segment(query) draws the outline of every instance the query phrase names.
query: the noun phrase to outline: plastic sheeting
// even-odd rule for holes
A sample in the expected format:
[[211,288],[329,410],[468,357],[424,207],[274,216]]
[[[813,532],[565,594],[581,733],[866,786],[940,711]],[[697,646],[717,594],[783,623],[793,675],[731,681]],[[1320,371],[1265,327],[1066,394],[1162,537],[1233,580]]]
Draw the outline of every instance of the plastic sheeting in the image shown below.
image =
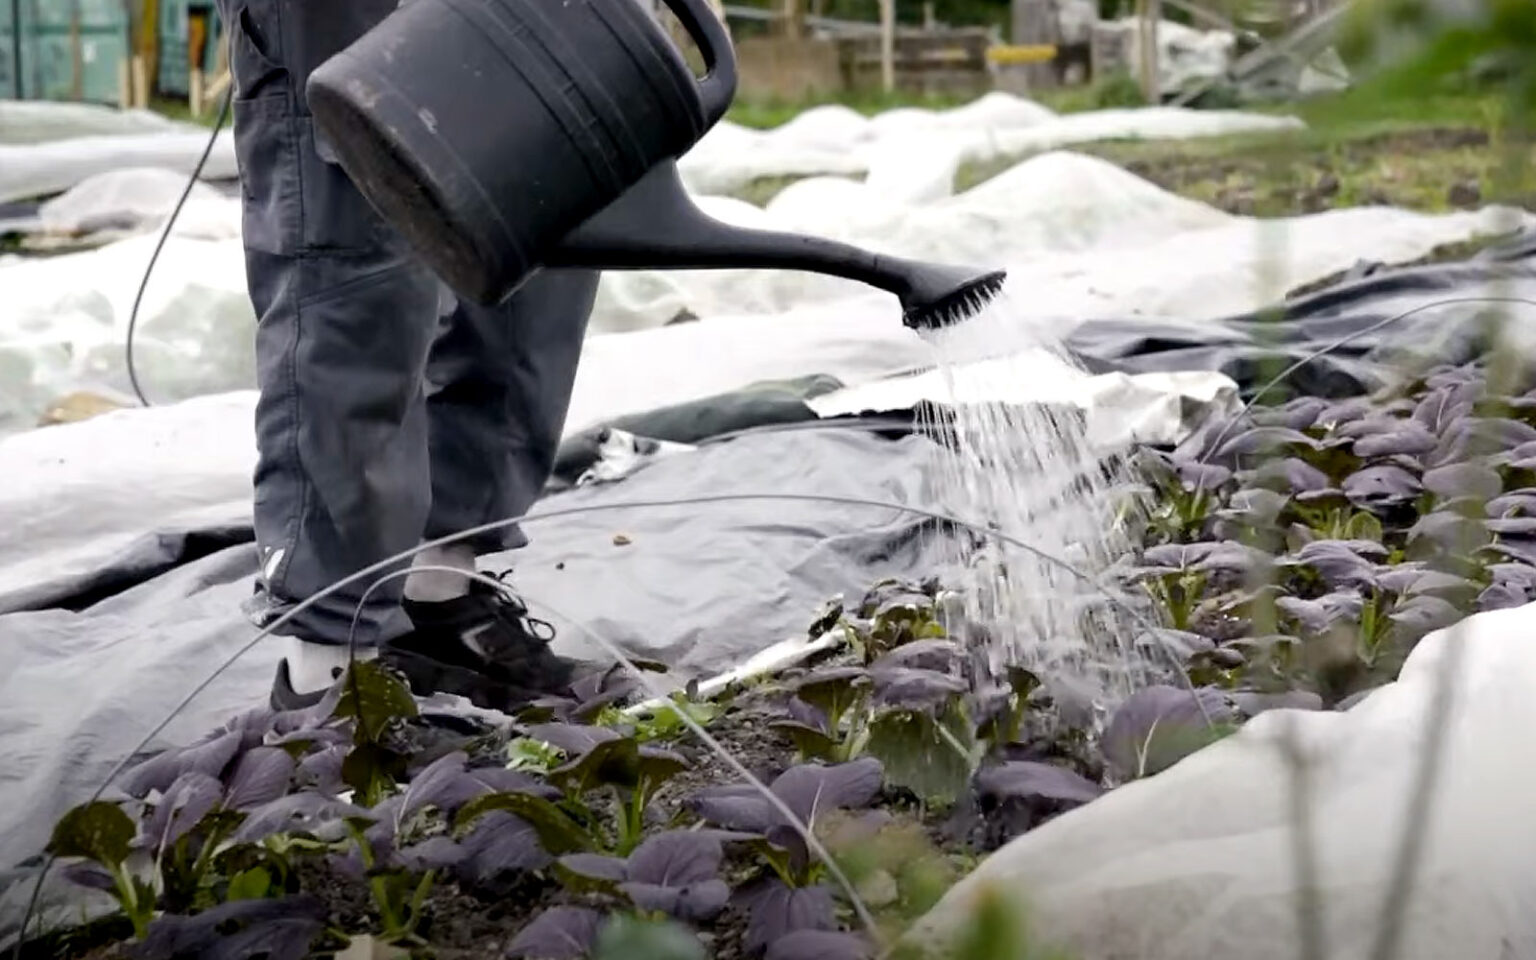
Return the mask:
[[[1069,329],[1062,317],[1127,316],[1214,318],[1257,309],[1285,290],[1350,268],[1360,258],[1399,262],[1420,257],[1437,246],[1533,220],[1507,208],[1429,216],[1390,208],[1356,208],[1282,220],[1240,217],[1176,196],[1106,161],[1078,154],[1052,153],[1035,157],[957,196],[940,168],[923,166],[921,151],[913,151],[872,172],[869,184],[831,177],[804,180],[783,191],[765,210],[725,197],[700,198],[708,211],[732,222],[819,234],[918,259],[1008,266],[1012,313],[1020,322]],[[80,389],[122,393],[128,388],[122,349],[129,311],[157,238],[147,234],[97,250],[0,266],[0,430],[26,428],[59,396]],[[142,383],[157,401],[251,387],[253,326],[239,242],[182,235],[168,242],[143,300],[137,344]],[[732,270],[715,272],[622,271],[603,276],[591,324],[594,334],[655,329],[684,313],[733,323],[754,315],[780,322],[886,324],[896,316],[895,298],[846,281],[804,273]],[[781,353],[768,327],[759,327],[752,348]],[[182,231],[215,232],[195,215],[177,223]],[[229,230],[238,228],[231,200]]]
[[1429,810],[1418,831],[1421,858],[1404,906],[1395,954],[1399,960],[1528,960],[1536,956],[1536,889],[1530,880],[1536,842],[1530,811],[1536,804],[1536,775],[1526,759],[1529,732],[1536,723],[1536,661],[1531,644],[1536,605],[1479,614],[1425,637],[1408,656],[1398,679],[1344,712],[1267,711],[1240,731],[1151,778],[1129,784],[1025,834],[993,854],[951,890],[910,936],[925,942],[949,942],[971,922],[966,909],[984,890],[1010,899],[1030,917],[1030,935],[1067,946],[1067,955],[1084,960],[1136,957],[1140,960],[1289,960],[1305,943],[1292,801],[1297,782],[1292,756],[1305,758],[1311,790],[1307,847],[1314,864],[1317,941],[1328,956],[1350,960],[1372,956],[1384,905],[1394,893],[1400,846],[1441,688],[1451,691],[1443,747]]

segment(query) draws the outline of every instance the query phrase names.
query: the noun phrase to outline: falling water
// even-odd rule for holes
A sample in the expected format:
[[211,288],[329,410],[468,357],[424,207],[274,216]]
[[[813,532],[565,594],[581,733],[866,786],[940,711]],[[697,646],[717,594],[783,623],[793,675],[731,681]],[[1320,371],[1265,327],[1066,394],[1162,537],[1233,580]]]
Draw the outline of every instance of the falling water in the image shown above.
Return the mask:
[[1130,553],[1130,538],[1113,519],[1121,498],[1115,491],[1129,479],[1123,461],[1092,444],[1081,409],[1040,401],[1053,395],[1051,381],[1084,374],[1054,335],[1027,320],[1005,290],[981,315],[928,336],[935,347],[950,416],[928,423],[944,441],[932,474],[933,495],[964,517],[988,524],[1075,568],[994,539],[964,547],[948,539],[951,565],[963,571],[957,584],[966,621],[983,629],[975,643],[994,673],[1007,664],[1021,665],[1099,705],[1119,699],[1158,671],[1138,650],[1137,620],[1105,574],[1111,562]]

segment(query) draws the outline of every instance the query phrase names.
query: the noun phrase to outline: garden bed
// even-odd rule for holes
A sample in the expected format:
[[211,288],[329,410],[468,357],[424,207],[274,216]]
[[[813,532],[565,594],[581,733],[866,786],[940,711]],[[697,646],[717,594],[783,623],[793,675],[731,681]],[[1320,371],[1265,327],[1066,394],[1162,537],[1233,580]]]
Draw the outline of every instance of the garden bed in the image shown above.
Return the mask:
[[[539,701],[504,729],[424,717],[399,681],[377,666],[362,665],[315,711],[246,714],[197,744],[152,758],[121,776],[112,799],[77,808],[62,820],[51,845],[70,881],[114,894],[127,909],[94,925],[33,940],[24,957],[307,957],[387,941],[439,958],[615,956],[614,938],[650,957],[860,957],[874,954],[865,919],[890,938],[923,912],[974,862],[1009,839],[1126,781],[1153,774],[1273,706],[1332,709],[1390,678],[1420,637],[1473,611],[1526,604],[1536,590],[1536,393],[1528,376],[1474,366],[1432,370],[1380,396],[1336,402],[1304,397],[1205,426],[1176,450],[1144,450],[1134,523],[1141,549],[1113,572],[1158,626],[1140,641],[1174,651],[1189,677],[1138,691],[1099,728],[1075,727],[1053,701],[1051,680],[1017,668],[993,677],[959,646],[955,605],[938,584],[880,583],[855,603],[834,602],[811,618],[810,635],[839,631],[846,642],[818,662],[702,700],[684,691],[649,715],[620,709],[638,690],[620,670],[583,680],[573,698]],[[823,843],[870,912],[862,921],[838,880],[784,815],[685,728],[684,715],[701,724]]]

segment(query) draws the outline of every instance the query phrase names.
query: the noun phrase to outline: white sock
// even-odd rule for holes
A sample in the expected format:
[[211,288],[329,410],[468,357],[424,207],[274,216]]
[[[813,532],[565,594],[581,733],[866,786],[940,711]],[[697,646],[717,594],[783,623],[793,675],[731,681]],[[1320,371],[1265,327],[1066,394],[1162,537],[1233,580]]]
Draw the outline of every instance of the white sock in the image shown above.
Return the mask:
[[[406,598],[419,602],[445,602],[466,595],[473,581],[459,573],[434,570],[415,569],[407,577],[404,592]],[[419,553],[413,560],[413,568],[428,566],[449,567],[456,571],[476,572],[476,556],[473,547],[461,544],[452,544],[447,546],[430,548]]]
[[[285,648],[284,655],[288,665],[290,683],[295,692],[304,694],[329,688],[345,669],[349,661],[348,647],[344,645],[314,643],[291,637],[284,637]],[[370,645],[355,649],[356,660],[371,660],[377,656],[377,650]]]

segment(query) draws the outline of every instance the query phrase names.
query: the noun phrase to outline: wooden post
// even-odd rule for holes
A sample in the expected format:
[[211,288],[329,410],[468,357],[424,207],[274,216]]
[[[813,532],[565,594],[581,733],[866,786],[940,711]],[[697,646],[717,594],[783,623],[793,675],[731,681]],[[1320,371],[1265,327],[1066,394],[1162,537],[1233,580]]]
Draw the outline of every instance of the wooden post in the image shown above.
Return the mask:
[[790,39],[797,40],[802,38],[805,32],[804,21],[805,12],[802,0],[784,0],[783,4],[781,28],[782,35]]
[[1158,29],[1161,10],[1161,0],[1138,0],[1138,34],[1142,89],[1144,98],[1148,104],[1157,104],[1160,100]]
[[924,29],[928,30],[932,30],[936,27],[935,4],[931,0],[924,2],[922,8]]
[[139,94],[140,106],[147,106],[156,72],[155,68],[158,60],[160,4],[158,0],[142,0],[138,58],[142,60],[142,66],[136,67],[142,84]]
[[132,61],[133,87],[133,103],[135,107],[142,109],[147,108],[149,103],[149,83],[148,66],[142,56],[135,56]]
[[119,108],[125,110],[135,106],[133,87],[133,82],[129,59],[125,57],[118,62],[118,82]]
[[[72,11],[70,23],[70,43],[72,63],[71,98],[76,101],[83,99],[83,53],[81,33],[80,13],[78,7]],[[19,30],[21,25],[17,24],[14,28]]]
[[881,19],[881,60],[882,88],[887,95],[893,93],[896,89],[894,44],[895,32],[895,0],[879,0]]

